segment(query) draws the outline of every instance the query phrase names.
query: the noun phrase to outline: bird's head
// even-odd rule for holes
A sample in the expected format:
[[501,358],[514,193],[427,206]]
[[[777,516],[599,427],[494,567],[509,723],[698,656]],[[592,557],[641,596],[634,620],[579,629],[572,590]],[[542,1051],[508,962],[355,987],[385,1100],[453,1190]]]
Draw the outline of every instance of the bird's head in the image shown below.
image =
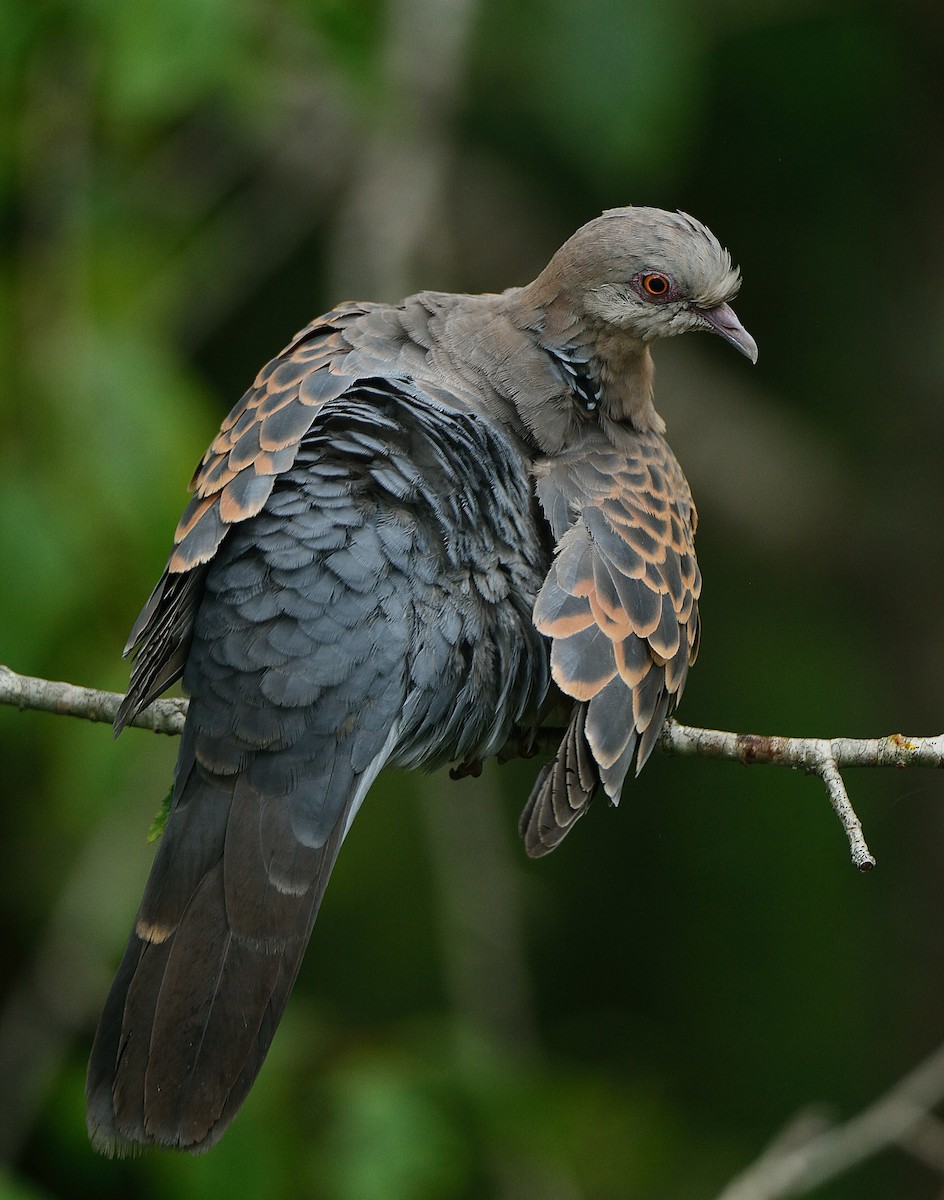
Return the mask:
[[705,226],[687,214],[643,207],[626,207],[609,210],[577,231],[559,250],[538,282],[554,285],[558,295],[587,322],[621,340],[643,343],[697,329],[711,330],[756,363],[757,344],[740,322],[730,305],[740,286],[740,275],[727,252]]

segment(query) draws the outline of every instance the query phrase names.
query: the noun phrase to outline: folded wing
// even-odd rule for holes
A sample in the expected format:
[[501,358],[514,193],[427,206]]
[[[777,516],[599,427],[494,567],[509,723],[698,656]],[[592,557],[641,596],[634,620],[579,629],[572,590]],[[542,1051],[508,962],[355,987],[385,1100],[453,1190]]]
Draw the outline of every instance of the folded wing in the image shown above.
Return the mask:
[[698,646],[698,599],[702,582],[694,551],[695,511],[684,475],[662,436],[652,433],[635,436],[626,454],[610,450],[579,450],[553,463],[537,485],[546,512],[560,514],[564,496],[573,521],[559,539],[552,566],[535,604],[534,625],[551,640],[551,672],[560,691],[578,701],[556,759],[541,773],[522,818],[521,829],[529,855],[538,856],[554,848],[586,808],[600,785],[614,805],[634,758],[638,774],[651,752],[666,719],[680,697]]
[[362,307],[352,307],[331,312],[302,330],[282,352],[261,369],[252,386],[233,409],[195,471],[191,484],[192,498],[181,517],[174,538],[174,546],[166,568],[132,628],[124,653],[135,656],[129,688],[115,721],[116,733],[182,674],[207,564],[213,559],[229,529],[261,512],[279,476],[292,466],[304,438],[325,403],[342,395],[356,380],[345,368],[353,349],[346,335],[347,327],[367,310]]

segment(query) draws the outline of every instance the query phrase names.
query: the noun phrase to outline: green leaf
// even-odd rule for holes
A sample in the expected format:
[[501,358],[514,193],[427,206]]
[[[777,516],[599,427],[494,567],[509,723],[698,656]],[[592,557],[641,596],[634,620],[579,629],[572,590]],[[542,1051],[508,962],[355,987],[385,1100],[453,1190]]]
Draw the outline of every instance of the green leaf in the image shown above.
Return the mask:
[[168,791],[154,817],[147,836],[147,843],[151,844],[159,840],[163,833],[172,808],[173,790],[173,785]]

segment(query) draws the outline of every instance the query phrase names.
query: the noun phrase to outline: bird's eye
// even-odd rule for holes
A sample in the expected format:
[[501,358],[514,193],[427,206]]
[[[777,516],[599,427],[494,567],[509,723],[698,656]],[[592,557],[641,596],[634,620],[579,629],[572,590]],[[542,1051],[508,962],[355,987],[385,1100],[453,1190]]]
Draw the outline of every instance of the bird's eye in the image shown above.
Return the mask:
[[629,281],[631,288],[644,300],[650,303],[669,303],[682,299],[682,294],[676,282],[670,277],[661,272],[655,271],[643,271],[634,275]]
[[642,287],[646,294],[654,298],[661,298],[666,296],[670,289],[670,282],[664,275],[657,273],[648,273],[641,278]]

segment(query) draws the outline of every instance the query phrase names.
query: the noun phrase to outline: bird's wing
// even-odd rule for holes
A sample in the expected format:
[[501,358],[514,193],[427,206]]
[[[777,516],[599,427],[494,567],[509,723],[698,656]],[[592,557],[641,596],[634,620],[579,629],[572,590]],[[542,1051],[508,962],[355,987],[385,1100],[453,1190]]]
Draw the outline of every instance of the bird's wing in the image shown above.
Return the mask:
[[521,829],[529,853],[536,856],[553,849],[587,807],[599,784],[615,804],[634,756],[637,774],[649,756],[665,720],[679,699],[699,642],[698,602],[701,580],[694,550],[695,511],[685,476],[661,435],[653,433],[636,435],[624,455],[610,449],[577,451],[550,464],[538,483],[538,494],[558,534],[567,509],[573,521],[559,539],[552,566],[534,606],[534,621],[540,632],[551,639],[551,673],[560,690],[578,702],[556,759],[541,773],[522,818]]
[[259,372],[253,384],[230,413],[194,473],[190,486],[193,495],[178,524],[168,569],[174,573],[188,571],[212,558],[228,527],[259,512],[271,492],[276,478],[293,464],[303,437],[310,429],[319,408],[348,389],[356,377],[344,369],[352,347],[346,336],[346,326],[366,312],[363,306],[335,310],[311,323]]
[[428,566],[435,561],[436,530],[397,500],[411,491],[415,468],[402,452],[402,441],[411,435],[409,402],[391,382],[389,410],[356,393],[329,405],[259,513],[235,526],[207,567],[184,677],[191,701],[177,767],[173,806],[119,974],[105,1007],[90,1061],[88,1119],[94,1144],[109,1152],[140,1141],[202,1150],[216,1141],[248,1091],[265,1055],[295,977],[342,839],[373,779],[396,746],[412,690],[410,647],[423,640],[417,626]]
[[207,562],[212,560],[229,529],[259,512],[272,492],[277,477],[293,465],[302,441],[324,404],[343,394],[356,380],[345,368],[353,347],[346,336],[349,326],[368,311],[365,305],[337,309],[311,323],[259,372],[252,386],[233,409],[195,471],[190,487],[193,495],[178,524],[169,562],[131,630],[124,652],[135,656],[129,689],[116,717],[115,733],[182,674]]

